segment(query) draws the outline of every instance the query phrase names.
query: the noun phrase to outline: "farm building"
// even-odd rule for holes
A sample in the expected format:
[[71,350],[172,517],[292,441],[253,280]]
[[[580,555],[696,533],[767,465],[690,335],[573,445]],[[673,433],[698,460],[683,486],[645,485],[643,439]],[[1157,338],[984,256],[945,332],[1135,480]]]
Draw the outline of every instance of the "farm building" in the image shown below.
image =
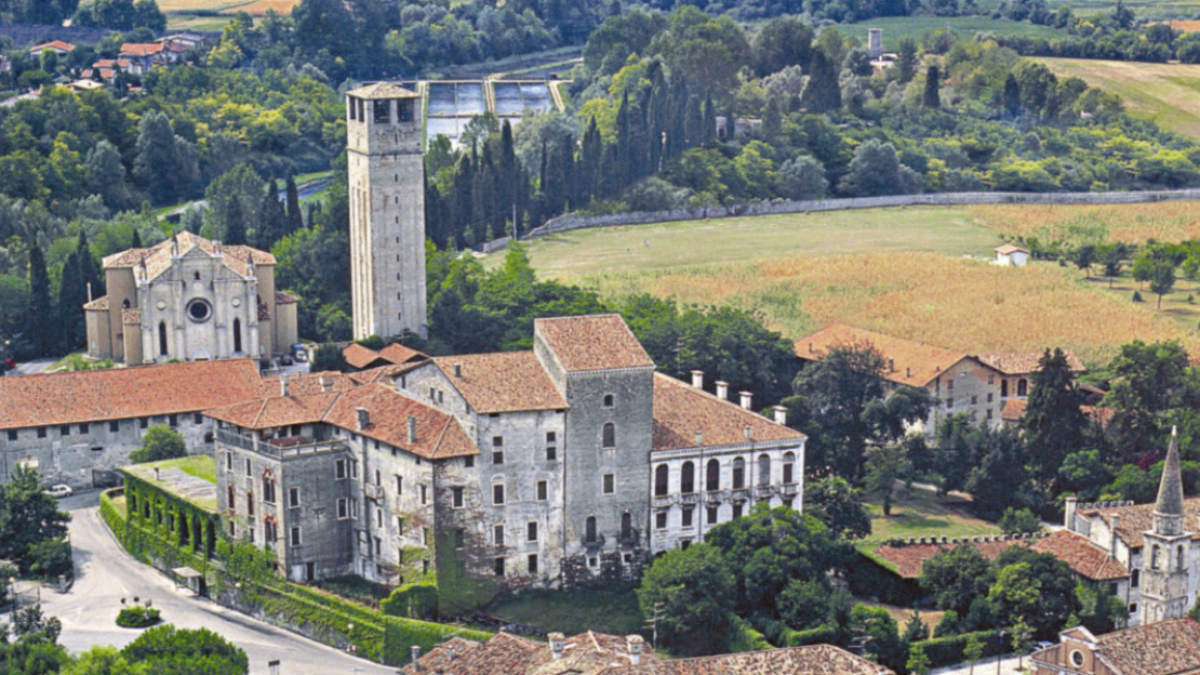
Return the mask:
[[994,249],[997,256],[995,263],[1002,266],[1010,266],[1017,267],[1027,265],[1029,253],[1027,249],[1011,244],[1004,244]]

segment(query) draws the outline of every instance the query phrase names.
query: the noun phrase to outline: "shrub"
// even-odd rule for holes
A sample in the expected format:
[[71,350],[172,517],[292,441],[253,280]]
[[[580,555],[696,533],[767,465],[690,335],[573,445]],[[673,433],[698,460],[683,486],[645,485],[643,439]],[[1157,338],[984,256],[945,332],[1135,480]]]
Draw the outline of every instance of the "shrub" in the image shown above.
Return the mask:
[[123,607],[117,617],[116,622],[118,626],[129,628],[143,628],[151,626],[160,621],[160,610],[153,608],[149,608],[138,605]]
[[385,615],[417,619],[428,619],[436,616],[438,611],[438,601],[437,588],[431,585],[423,584],[407,584],[396,589],[380,604],[380,608]]
[[33,545],[30,550],[31,563],[30,570],[34,575],[51,578],[71,572],[73,568],[73,563],[70,543],[63,540],[55,539],[41,541]]
[[1139,291],[1134,291],[1132,298],[1132,301],[1136,303],[1140,303],[1144,301]]
[[1007,507],[1000,522],[1001,531],[1007,534],[1035,533],[1040,531],[1042,527],[1040,519],[1031,511],[1027,508],[1018,509],[1011,507]]

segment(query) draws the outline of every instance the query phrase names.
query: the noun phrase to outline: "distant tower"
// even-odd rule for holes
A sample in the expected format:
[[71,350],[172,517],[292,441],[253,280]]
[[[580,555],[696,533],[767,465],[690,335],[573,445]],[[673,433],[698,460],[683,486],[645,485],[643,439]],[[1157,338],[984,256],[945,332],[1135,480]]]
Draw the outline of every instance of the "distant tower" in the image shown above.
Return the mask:
[[354,336],[357,340],[373,334],[389,337],[407,330],[424,337],[426,333],[425,226],[422,105],[420,95],[392,83],[380,82],[347,93],[347,155],[349,182],[351,266]]
[[868,28],[868,49],[870,60],[879,60],[882,56],[883,52],[882,35],[882,29],[878,28]]
[[1185,515],[1179,453],[1174,427],[1157,498],[1153,514],[1153,528],[1144,533],[1141,620],[1142,625],[1170,619],[1183,618],[1188,610],[1188,594],[1189,556],[1192,534],[1183,530]]

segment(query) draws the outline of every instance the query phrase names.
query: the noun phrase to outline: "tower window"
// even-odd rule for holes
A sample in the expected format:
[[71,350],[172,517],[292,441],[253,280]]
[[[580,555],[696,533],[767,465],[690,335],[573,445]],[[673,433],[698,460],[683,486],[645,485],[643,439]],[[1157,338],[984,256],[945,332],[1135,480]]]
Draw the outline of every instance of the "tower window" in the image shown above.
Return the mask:
[[390,115],[391,101],[373,101],[374,123],[390,123]]
[[398,122],[412,122],[414,118],[414,102],[411,100],[402,100],[397,102]]

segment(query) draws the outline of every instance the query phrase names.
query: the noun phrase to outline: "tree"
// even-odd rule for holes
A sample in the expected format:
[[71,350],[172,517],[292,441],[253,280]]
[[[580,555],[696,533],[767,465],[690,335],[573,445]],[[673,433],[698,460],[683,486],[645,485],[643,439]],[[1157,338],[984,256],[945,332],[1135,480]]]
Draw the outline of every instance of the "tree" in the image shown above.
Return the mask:
[[23,572],[28,571],[34,562],[33,548],[44,541],[62,540],[67,531],[66,523],[70,520],[70,514],[58,510],[56,500],[42,491],[41,476],[36,470],[21,464],[16,464],[12,471],[10,481],[0,487],[0,558],[14,561]]
[[1175,265],[1171,260],[1165,259],[1156,259],[1151,268],[1149,281],[1150,290],[1158,296],[1157,309],[1161,309],[1161,302],[1164,295],[1172,291],[1175,281]]
[[1091,244],[1084,244],[1075,249],[1073,256],[1073,261],[1080,270],[1085,272],[1085,277],[1090,279],[1090,270],[1096,259],[1097,255],[1097,247]]
[[246,675],[249,669],[247,656],[244,651],[208,629],[178,629],[172,625],[166,624],[147,629],[119,653],[129,664],[143,665],[146,671],[166,675],[190,675],[200,673],[207,675]]
[[916,73],[917,61],[917,44],[912,38],[906,37],[901,39],[898,45],[898,57],[896,63],[896,67],[897,79],[902,83],[907,83],[912,80]]
[[896,622],[885,609],[858,604],[851,612],[850,623],[851,632],[862,641],[864,655],[883,665],[899,672],[907,661],[907,647],[899,636]]
[[734,579],[720,551],[706,543],[696,543],[685,550],[676,549],[655,560],[645,574],[637,594],[643,617],[657,617],[656,626],[663,643],[679,654],[694,655],[720,653],[726,650],[734,596]]
[[905,642],[911,645],[929,638],[929,629],[921,619],[919,611],[914,610],[908,621],[906,622],[903,633],[902,638]]
[[345,358],[342,348],[335,343],[328,342],[320,345],[315,351],[310,368],[312,372],[334,371],[339,372],[349,372],[351,369]]
[[780,618],[788,626],[794,630],[805,630],[817,627],[825,622],[829,614],[831,596],[833,592],[830,584],[824,577],[814,579],[794,579],[789,582],[779,597],[777,605]]
[[134,176],[146,189],[152,201],[158,204],[169,204],[182,194],[177,183],[178,177],[176,162],[178,154],[175,134],[170,121],[166,114],[158,111],[150,111],[142,119],[139,125],[136,156],[133,171]]
[[960,616],[966,615],[974,599],[986,595],[994,577],[990,564],[973,545],[963,544],[947,551],[942,552],[923,562],[920,580],[921,589],[932,594],[939,609],[956,612]]
[[1102,401],[1102,405],[1114,411],[1106,433],[1110,442],[1105,446],[1120,455],[1108,459],[1110,463],[1118,465],[1141,457],[1147,453],[1160,451],[1165,445],[1160,419],[1165,412],[1183,406],[1183,399],[1188,390],[1188,353],[1175,341],[1149,344],[1136,340],[1121,347],[1120,352],[1109,365],[1111,379],[1109,392]]
[[822,48],[818,47],[812,50],[812,56],[809,72],[809,81],[801,96],[801,106],[811,113],[817,114],[836,111],[842,107],[842,102],[837,70]]
[[871,533],[871,523],[870,518],[857,490],[844,479],[837,477],[827,477],[808,484],[805,492],[807,512],[823,522],[837,537],[851,540],[863,538]]
[[768,21],[756,37],[753,47],[755,70],[761,78],[791,66],[804,66],[810,64],[812,56],[812,44],[815,36],[812,28],[795,16],[781,16]]
[[971,634],[967,636],[962,655],[966,658],[970,665],[969,675],[973,675],[973,670],[975,665],[982,657],[985,648],[985,644],[976,634]]
[[828,186],[823,165],[811,156],[805,155],[800,155],[786,162],[780,166],[775,179],[775,189],[778,194],[786,199],[799,200],[810,200],[821,199],[825,197]]
[[142,440],[142,446],[130,453],[130,462],[136,464],[178,458],[187,456],[187,450],[186,443],[181,435],[170,427],[165,425],[154,425],[148,429]]
[[1200,277],[1200,255],[1195,251],[1189,253],[1180,268],[1181,272],[1185,278],[1195,284]]
[[1065,353],[1057,347],[1052,353],[1048,348],[1040,358],[1037,369],[1033,375],[1025,413],[1019,425],[1024,433],[1025,451],[1035,474],[1044,484],[1054,479],[1068,454],[1084,446],[1088,419],[1080,407],[1083,402],[1082,396],[1075,384],[1075,377]]
[[931,665],[929,657],[926,654],[922,645],[917,644],[910,647],[909,657],[905,665],[909,671],[918,675],[927,675],[930,671]]
[[1006,534],[1038,533],[1042,527],[1040,518],[1028,509],[1015,509],[1010,507],[1005,510],[1000,523],[1001,530]]
[[1017,116],[1020,112],[1021,98],[1019,85],[1014,74],[1010,71],[1005,78],[1002,96],[1002,104],[1006,113],[1011,116]]
[[43,253],[39,245],[35,244],[29,250],[29,305],[25,331],[39,357],[51,354],[57,335],[57,328],[53,319],[54,315],[50,297],[50,282]]
[[1017,546],[1003,551],[992,564],[996,572],[995,581],[987,593],[988,602],[1001,625],[1013,626],[1022,620],[1034,629],[1035,633],[1043,638],[1054,635],[1065,625],[1069,617],[1079,613],[1081,606],[1076,590],[1077,581],[1068,564],[1049,553],[1037,553],[1025,547]]
[[985,517],[998,518],[1007,507],[1023,505],[1028,499],[1029,472],[1025,462],[1026,453],[1021,439],[1017,431],[1009,428],[994,430],[982,426],[974,435],[974,455],[979,458],[977,465],[970,471],[965,487],[974,496],[973,508]]
[[1125,254],[1125,245],[1113,243],[1115,244],[1105,244],[1100,247],[1097,252],[1103,266],[1105,275],[1109,280],[1109,287],[1111,288],[1115,278],[1120,275]]
[[901,480],[907,480],[911,478],[911,466],[900,447],[895,446],[877,447],[867,456],[865,483],[867,490],[878,494],[882,500],[882,508],[884,516],[890,516],[896,481]]
[[940,81],[940,75],[938,65],[930,65],[927,69],[924,89],[922,101],[924,107],[928,109],[936,109],[940,108],[940,95],[939,91]]
[[304,227],[303,217],[300,211],[300,203],[298,190],[294,175],[290,170],[286,178],[286,215],[289,226],[288,233],[293,233],[298,231]]
[[922,183],[921,177],[912,169],[902,163],[893,145],[873,138],[863,143],[856,149],[854,157],[849,166],[849,172],[839,184],[839,190],[848,196],[855,197],[866,197],[895,194],[907,194],[920,192]]

